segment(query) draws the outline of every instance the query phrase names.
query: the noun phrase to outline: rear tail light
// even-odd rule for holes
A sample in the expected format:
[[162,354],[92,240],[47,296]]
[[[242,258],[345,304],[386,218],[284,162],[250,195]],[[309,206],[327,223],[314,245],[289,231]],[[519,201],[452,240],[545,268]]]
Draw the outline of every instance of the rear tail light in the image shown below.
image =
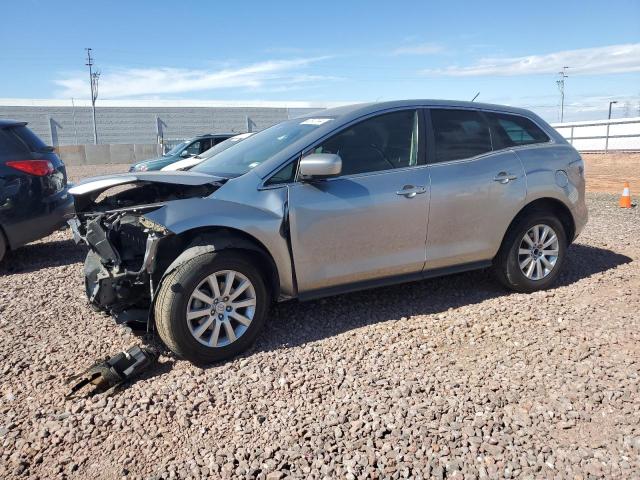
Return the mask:
[[13,168],[26,173],[37,176],[45,176],[51,174],[55,171],[53,166],[50,161],[44,160],[23,160],[21,161],[10,161],[6,162],[6,165]]

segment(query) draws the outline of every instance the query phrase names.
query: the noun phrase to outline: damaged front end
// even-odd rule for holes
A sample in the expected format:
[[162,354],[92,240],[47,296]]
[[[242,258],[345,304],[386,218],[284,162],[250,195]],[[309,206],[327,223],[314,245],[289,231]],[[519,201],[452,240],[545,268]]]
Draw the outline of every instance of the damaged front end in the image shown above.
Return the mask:
[[144,208],[123,211],[80,215],[69,221],[76,242],[83,242],[89,246],[90,250],[85,261],[85,286],[89,302],[97,309],[116,315],[129,308],[148,308],[150,303],[152,288],[150,281],[158,248],[158,243],[171,232],[158,225],[153,225],[143,217]]
[[84,243],[90,248],[84,267],[86,292],[90,303],[96,310],[108,312],[121,322],[138,321],[148,321],[155,289],[154,284],[159,264],[158,257],[160,245],[174,234],[167,228],[145,217],[149,213],[163,207],[169,202],[190,198],[208,196],[221,186],[224,180],[207,175],[190,175],[183,173],[168,175],[155,172],[135,175],[124,174],[90,179],[73,187],[69,192],[75,197],[76,217],[69,221],[76,243]]

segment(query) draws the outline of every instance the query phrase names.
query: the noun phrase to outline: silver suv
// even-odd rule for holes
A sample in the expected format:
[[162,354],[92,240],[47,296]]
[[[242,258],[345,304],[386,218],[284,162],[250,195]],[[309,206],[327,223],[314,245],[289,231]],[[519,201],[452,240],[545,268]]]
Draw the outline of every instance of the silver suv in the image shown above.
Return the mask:
[[124,322],[140,320],[155,328],[164,342],[175,353],[196,362],[217,361],[240,353],[256,339],[274,301],[303,300],[492,266],[497,278],[511,290],[529,292],[551,286],[562,269],[568,246],[586,224],[584,166],[580,155],[550,126],[530,111],[507,107],[450,101],[414,100],[340,107],[285,121],[259,133],[186,172],[138,172],[92,178],[73,187],[77,216],[71,223],[77,241],[83,241],[91,247],[85,263],[86,291],[91,304]]

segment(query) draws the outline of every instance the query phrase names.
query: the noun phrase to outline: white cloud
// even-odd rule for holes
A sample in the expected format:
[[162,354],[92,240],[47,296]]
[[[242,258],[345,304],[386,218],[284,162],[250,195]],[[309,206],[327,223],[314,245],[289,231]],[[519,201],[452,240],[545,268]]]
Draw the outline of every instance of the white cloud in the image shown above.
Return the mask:
[[397,48],[390,53],[393,55],[431,55],[441,53],[444,51],[444,47],[438,44],[432,43],[422,43],[418,44],[408,45]]
[[441,69],[431,69],[423,70],[423,74],[432,75],[457,76],[504,76],[542,74],[554,74],[558,72],[565,66],[569,66],[568,74],[605,74],[631,72],[640,72],[640,43],[561,51],[548,54],[506,58],[484,58],[469,66],[451,66]]
[[[612,118],[616,118],[640,116],[640,95],[631,93],[613,92],[609,95],[595,94],[574,94],[565,99],[564,112],[564,121],[597,120],[603,120],[607,118],[608,112],[608,107],[610,100],[619,102],[613,105]],[[506,97],[502,96],[485,99],[488,103],[508,105],[532,110],[546,120],[553,123],[560,121],[560,103],[559,94],[554,95],[514,96]]]
[[[238,68],[227,68],[219,70],[168,68],[122,68],[103,71],[99,83],[99,99],[148,96],[162,94],[178,94],[190,92],[223,89],[257,89],[275,87],[284,88],[297,85],[336,79],[332,77],[304,74],[301,70],[313,63],[324,60],[330,57],[315,57],[286,60],[274,60],[261,62]],[[83,97],[88,96],[88,81],[85,73],[79,73],[54,81],[62,89],[56,93],[60,98]]]

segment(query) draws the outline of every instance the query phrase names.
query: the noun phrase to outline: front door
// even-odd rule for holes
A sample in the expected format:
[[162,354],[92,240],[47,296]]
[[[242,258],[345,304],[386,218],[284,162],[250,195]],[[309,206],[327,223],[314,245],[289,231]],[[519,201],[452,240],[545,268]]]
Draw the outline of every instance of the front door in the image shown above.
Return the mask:
[[336,178],[310,182],[299,182],[289,186],[289,202],[292,249],[299,292],[304,293],[344,285],[407,274],[419,274],[424,267],[429,199],[429,175],[419,145],[424,142],[420,137],[420,112],[413,110],[403,110],[377,116],[348,127],[312,150],[317,153],[335,153],[341,156],[343,163],[342,175]]

